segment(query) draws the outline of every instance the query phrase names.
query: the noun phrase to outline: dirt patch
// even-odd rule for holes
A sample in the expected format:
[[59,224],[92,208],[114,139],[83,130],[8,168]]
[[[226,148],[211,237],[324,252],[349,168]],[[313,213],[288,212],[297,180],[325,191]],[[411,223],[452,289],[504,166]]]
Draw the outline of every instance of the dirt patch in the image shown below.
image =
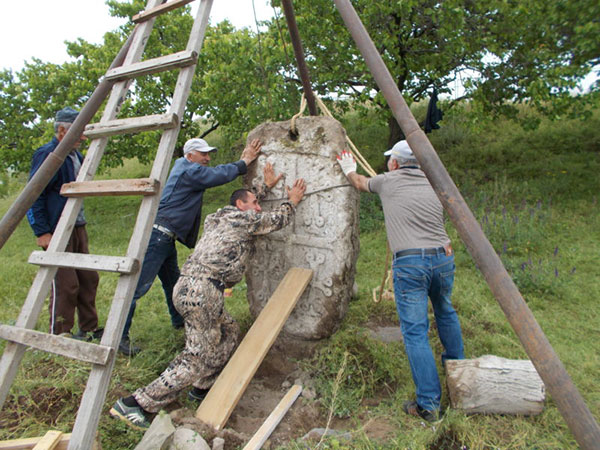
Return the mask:
[[77,409],[78,403],[73,401],[73,393],[63,388],[49,387],[39,387],[34,389],[26,396],[23,395],[7,400],[4,406],[0,412],[0,428],[4,430],[17,430],[22,427],[24,422],[34,416],[37,422],[45,423],[50,426],[54,426],[59,418],[67,411]]
[[[210,445],[216,435],[225,439],[225,450],[234,449],[244,445],[253,436],[293,384],[299,382],[305,390],[288,411],[273,432],[263,448],[277,448],[302,437],[315,428],[323,428],[327,427],[328,413],[320,404],[318,397],[312,398],[315,393],[314,386],[310,376],[301,370],[295,360],[274,347],[265,359],[230,416],[225,429],[217,432],[196,419],[192,410],[180,409],[170,412],[175,426],[183,426],[199,431]],[[372,439],[384,441],[393,435],[394,428],[385,418],[365,416],[358,418],[363,425],[360,430],[355,430],[357,418],[351,419],[335,419],[331,421],[329,428],[343,433],[357,431],[364,433]],[[369,404],[375,405],[379,403],[379,399],[369,399]]]

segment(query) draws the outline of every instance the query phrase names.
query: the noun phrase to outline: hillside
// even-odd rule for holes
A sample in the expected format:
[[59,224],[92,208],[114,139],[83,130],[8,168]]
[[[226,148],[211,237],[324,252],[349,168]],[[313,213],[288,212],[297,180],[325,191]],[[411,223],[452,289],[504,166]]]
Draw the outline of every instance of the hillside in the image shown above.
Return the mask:
[[[600,419],[600,308],[600,279],[597,261],[600,250],[600,131],[600,111],[586,120],[543,121],[537,129],[527,130],[505,119],[475,120],[465,111],[453,111],[429,138],[527,302],[596,419]],[[369,332],[381,326],[397,326],[396,308],[392,301],[373,302],[371,291],[381,283],[386,247],[382,213],[376,196],[361,196],[361,246],[356,278],[358,293],[341,328],[332,338],[311,346],[311,352],[291,356],[276,350],[268,357],[229,424],[237,432],[251,435],[285,391],[281,386],[300,377],[311,386],[316,398],[299,400],[272,439],[272,448],[307,448],[297,439],[316,426],[351,432],[351,444],[339,437],[327,438],[319,448],[377,449],[420,448],[439,449],[577,449],[574,438],[550,397],[542,414],[536,417],[468,416],[447,408],[443,422],[429,427],[401,412],[402,402],[415,394],[403,346],[397,342],[384,343]],[[49,428],[70,431],[87,375],[86,365],[35,351],[28,351],[4,408],[0,412],[0,440],[43,435]],[[155,378],[183,345],[183,331],[171,328],[158,281],[139,304],[131,333],[133,341],[145,350],[135,358],[118,357],[99,430],[104,450],[134,448],[142,435],[111,419],[107,413],[114,400]],[[453,300],[462,323],[467,358],[490,354],[518,360],[527,356],[450,222],[446,226],[455,246],[457,270]],[[37,269],[26,262],[36,243],[29,227],[24,221],[0,252],[0,323],[14,323]],[[117,255],[124,254],[139,200],[127,197],[87,199],[85,204],[92,253]],[[353,141],[378,172],[382,169],[388,129],[366,118],[350,114],[342,121]],[[236,286],[226,305],[245,331],[252,324],[245,298],[245,283]],[[102,274],[97,298],[100,320],[104,324],[117,277],[110,274]],[[0,215],[7,210],[26,180],[2,177]],[[224,205],[235,184],[209,190],[205,196],[204,216]],[[149,167],[129,160],[123,166],[102,177],[129,178],[148,176]],[[442,352],[435,328],[429,332],[436,356]],[[234,151],[222,150],[216,163],[232,160]],[[48,316],[45,309],[36,328],[46,332]],[[176,406],[195,407],[183,394]],[[190,251],[178,245],[181,265]],[[218,145],[217,137],[206,139]],[[449,405],[445,394],[442,405]]]

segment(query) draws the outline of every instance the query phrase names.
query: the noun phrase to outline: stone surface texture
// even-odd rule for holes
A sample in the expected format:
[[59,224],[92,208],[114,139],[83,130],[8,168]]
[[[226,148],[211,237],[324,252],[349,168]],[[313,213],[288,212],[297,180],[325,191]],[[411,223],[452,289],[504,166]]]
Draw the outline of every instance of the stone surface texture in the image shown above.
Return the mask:
[[359,194],[348,182],[336,161],[336,157],[345,147],[345,131],[339,122],[329,117],[300,117],[296,122],[298,137],[290,135],[290,121],[262,124],[249,133],[248,142],[257,137],[263,142],[262,153],[250,167],[245,178],[245,186],[262,185],[264,165],[268,162],[272,164],[276,174],[283,173],[285,177],[268,194],[260,205],[267,212],[287,198],[284,185],[291,186],[296,178],[304,178],[307,185],[306,195],[298,207],[293,223],[284,229],[257,239],[256,252],[249,264],[246,274],[248,298],[251,314],[257,316],[289,269],[293,267],[311,268],[314,272],[313,278],[284,326],[283,334],[298,340],[316,340],[328,337],[337,330],[347,311],[352,292],[359,249],[358,218]]

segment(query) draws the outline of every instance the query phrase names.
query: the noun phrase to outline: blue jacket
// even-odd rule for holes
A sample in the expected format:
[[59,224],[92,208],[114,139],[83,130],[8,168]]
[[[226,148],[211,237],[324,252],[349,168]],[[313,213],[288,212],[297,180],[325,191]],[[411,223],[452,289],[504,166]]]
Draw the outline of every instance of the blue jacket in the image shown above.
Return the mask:
[[[74,171],[73,163],[70,157],[67,157],[62,165],[57,172],[52,178],[27,213],[28,220],[36,236],[40,236],[47,233],[53,233],[60,217],[66,202],[67,198],[60,195],[60,190],[63,184],[75,181],[76,177]],[[29,177],[31,179],[51,152],[52,153],[59,144],[58,138],[54,137],[51,142],[44,145],[36,150],[32,157],[32,164]],[[75,151],[80,161],[84,161],[81,152]]]
[[204,191],[208,188],[222,185],[231,181],[238,176],[246,173],[247,169],[245,162],[241,160],[233,163],[219,165],[215,167],[210,167],[191,162],[184,157],[180,157],[176,161],[169,175],[161,197],[155,223],[165,227],[176,234],[178,240],[191,249],[195,246],[201,221],[202,202]]

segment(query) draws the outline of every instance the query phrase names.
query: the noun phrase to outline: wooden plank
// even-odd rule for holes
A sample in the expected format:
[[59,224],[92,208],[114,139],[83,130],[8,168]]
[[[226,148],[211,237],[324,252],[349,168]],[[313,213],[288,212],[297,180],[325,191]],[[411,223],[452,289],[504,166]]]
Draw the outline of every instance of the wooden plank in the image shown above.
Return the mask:
[[168,129],[175,128],[179,123],[179,119],[177,115],[173,113],[165,113],[131,118],[119,119],[91,124],[85,127],[84,135],[90,139],[94,139],[123,134],[130,134],[161,129]]
[[153,195],[159,192],[160,184],[158,180],[151,178],[141,178],[137,179],[102,180],[65,183],[61,188],[60,194],[66,197],[72,197],[109,196],[144,195]]
[[134,273],[138,271],[140,266],[139,260],[134,258],[74,253],[64,252],[35,251],[30,255],[28,263],[43,266],[61,267],[78,269],[83,270],[95,270],[128,274]]
[[196,418],[212,426],[217,430],[222,429],[256,371],[272,345],[297,302],[312,278],[313,271],[309,269],[297,268],[292,268],[288,272],[275,291],[263,309],[199,407],[196,412]]
[[109,80],[124,80],[151,74],[168,70],[175,68],[180,68],[192,65],[196,63],[198,54],[194,51],[189,51],[185,50],[180,52],[128,65],[115,68],[108,71],[105,76]]
[[33,450],[52,450],[56,448],[58,444],[63,433],[59,431],[53,430],[49,430],[40,440],[33,448]]
[[293,404],[302,391],[302,387],[299,385],[293,385],[283,398],[250,440],[242,450],[257,450],[261,449],[263,445],[280,422],[289,409]]
[[[25,438],[13,440],[6,440],[0,441],[0,450],[29,450],[34,448],[43,437],[34,437],[32,438]],[[67,450],[71,437],[71,433],[62,433],[54,449],[55,450]],[[93,443],[92,450],[100,450],[101,448],[97,438]]]
[[0,324],[0,338],[21,344],[44,351],[64,356],[81,361],[105,366],[113,351],[112,348],[64,337],[41,332],[34,330],[19,327]]
[[185,5],[195,0],[175,0],[173,1],[164,3],[161,5],[133,16],[131,20],[134,23],[140,23],[167,12]]

